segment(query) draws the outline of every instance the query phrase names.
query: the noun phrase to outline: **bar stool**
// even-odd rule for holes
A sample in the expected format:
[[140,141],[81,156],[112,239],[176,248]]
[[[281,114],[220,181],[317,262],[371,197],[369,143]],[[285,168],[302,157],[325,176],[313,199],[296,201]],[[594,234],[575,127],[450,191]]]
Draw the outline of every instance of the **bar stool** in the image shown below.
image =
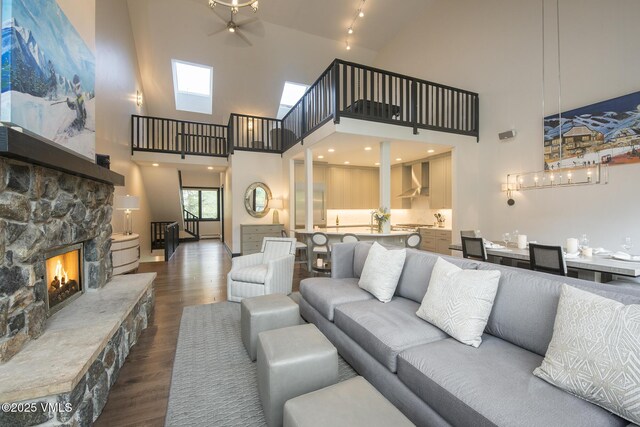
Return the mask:
[[421,234],[416,232],[408,235],[405,241],[405,246],[409,248],[419,249],[421,244],[422,237]]
[[356,235],[352,233],[344,233],[346,234],[342,235],[341,240],[342,243],[349,243],[356,242],[360,241],[359,237]]
[[[325,263],[328,263],[330,261],[331,253],[331,248],[329,243],[329,239],[326,233],[319,232],[314,232],[311,237],[311,243],[312,263],[313,270],[317,264],[317,259],[323,255],[325,259]],[[327,268],[323,268],[323,272],[327,270]]]
[[[296,254],[296,259],[295,264],[306,264],[308,259],[308,247],[306,243],[298,241],[296,237],[296,248],[295,246]],[[286,230],[282,229],[281,232],[282,237],[289,237],[289,236]],[[304,260],[303,258],[304,255]]]

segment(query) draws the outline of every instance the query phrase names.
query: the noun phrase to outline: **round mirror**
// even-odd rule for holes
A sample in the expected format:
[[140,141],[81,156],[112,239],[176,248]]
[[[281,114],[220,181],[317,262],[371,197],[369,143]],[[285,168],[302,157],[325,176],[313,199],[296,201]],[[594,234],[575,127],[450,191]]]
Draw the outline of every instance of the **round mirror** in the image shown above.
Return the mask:
[[257,182],[250,185],[245,192],[245,207],[248,213],[252,216],[258,218],[264,217],[269,211],[269,201],[272,196],[269,187],[263,183]]

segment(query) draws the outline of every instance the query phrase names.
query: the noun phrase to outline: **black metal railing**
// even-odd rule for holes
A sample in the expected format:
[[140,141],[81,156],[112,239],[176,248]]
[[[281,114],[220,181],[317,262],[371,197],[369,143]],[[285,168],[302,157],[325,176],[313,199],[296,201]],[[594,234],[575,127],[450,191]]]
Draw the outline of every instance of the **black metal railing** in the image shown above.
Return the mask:
[[184,226],[184,230],[196,239],[200,238],[199,230],[200,220],[198,216],[192,213],[185,209],[183,210]]
[[281,120],[235,113],[231,114],[227,126],[164,119],[142,116],[132,116],[132,151],[152,151],[168,153],[191,154],[214,156],[227,156],[237,150],[253,151],[282,154],[330,120],[339,123],[341,117],[398,125],[412,128],[414,133],[422,129],[479,137],[479,97],[476,93],[372,67],[336,59],[309,88],[302,97]]
[[155,221],[151,223],[151,250],[164,249],[165,239],[165,227],[173,223],[173,221]]
[[179,234],[179,225],[176,221],[170,224],[164,226],[165,230],[164,233],[165,237],[164,252],[164,260],[168,262],[176,251],[180,243]]
[[183,158],[187,155],[212,156],[223,157],[228,156],[227,147],[227,126],[221,125],[136,115],[132,115],[131,142],[132,151],[141,151],[180,154]]
[[228,150],[231,154],[236,150],[281,153],[283,152],[282,121],[278,119],[232,113],[230,116],[228,124],[229,145]]

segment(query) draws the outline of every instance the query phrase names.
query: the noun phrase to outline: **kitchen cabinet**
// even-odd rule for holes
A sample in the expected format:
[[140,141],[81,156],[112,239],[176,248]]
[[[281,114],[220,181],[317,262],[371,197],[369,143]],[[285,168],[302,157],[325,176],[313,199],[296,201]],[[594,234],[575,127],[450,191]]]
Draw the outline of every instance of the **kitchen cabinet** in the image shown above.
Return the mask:
[[[313,179],[314,183],[319,183],[326,184],[326,173],[327,165],[325,164],[314,163],[313,168]],[[304,163],[300,162],[295,162],[294,167],[294,181],[298,183],[305,183],[305,172]]]
[[452,170],[451,163],[451,153],[440,156],[437,156],[429,159],[429,196],[431,209],[451,209],[452,205],[452,183],[451,174]]
[[346,167],[334,165],[329,165],[326,170],[327,180],[327,209],[374,209],[378,207],[379,199],[379,174],[378,169],[374,168],[356,167]]
[[411,168],[403,165],[401,165],[391,167],[391,209],[411,209],[411,199],[398,197],[401,194],[411,187]]
[[452,234],[451,230],[444,230],[432,228],[421,228],[419,229],[422,239],[420,250],[448,255],[452,254],[448,247],[451,245]]

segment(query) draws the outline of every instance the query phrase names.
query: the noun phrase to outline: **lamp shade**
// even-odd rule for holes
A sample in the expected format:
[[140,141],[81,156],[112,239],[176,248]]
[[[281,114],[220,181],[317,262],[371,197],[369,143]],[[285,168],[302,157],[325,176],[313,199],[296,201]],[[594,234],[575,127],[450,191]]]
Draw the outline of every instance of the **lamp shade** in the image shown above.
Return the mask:
[[116,196],[114,202],[114,208],[118,210],[138,210],[140,205],[139,201],[139,197],[135,196],[125,195],[127,196]]
[[283,200],[281,199],[271,199],[269,202],[269,208],[276,209],[283,209],[284,205],[283,204]]

